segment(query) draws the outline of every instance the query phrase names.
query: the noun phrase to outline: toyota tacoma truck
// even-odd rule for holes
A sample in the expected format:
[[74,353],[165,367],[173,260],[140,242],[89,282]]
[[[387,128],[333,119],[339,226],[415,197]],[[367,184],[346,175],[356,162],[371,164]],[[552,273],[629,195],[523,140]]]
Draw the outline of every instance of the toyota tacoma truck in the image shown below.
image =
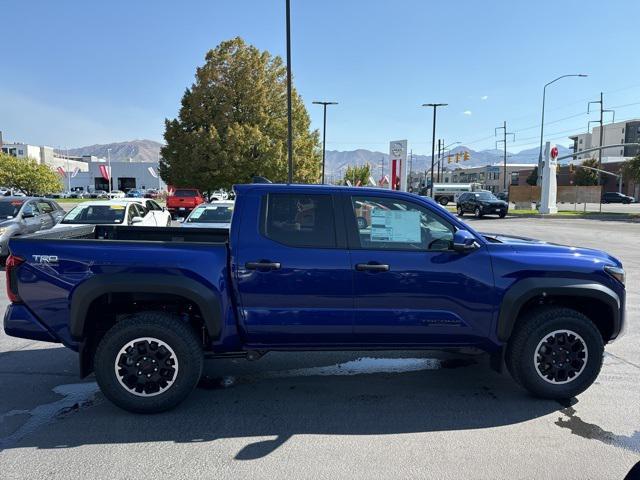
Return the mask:
[[498,371],[505,364],[515,381],[538,398],[565,399],[580,394],[594,382],[602,366],[604,345],[620,336],[624,325],[625,290],[623,265],[615,258],[600,251],[477,232],[431,200],[408,193],[380,189],[306,185],[249,184],[235,187],[237,198],[230,229],[198,229],[89,226],[71,231],[60,230],[11,239],[6,270],[9,303],[3,325],[7,335],[62,344],[78,352],[81,377],[93,372],[105,396],[121,408],[136,412],[159,412],[178,405],[200,381],[204,358],[245,357],[253,360],[271,351],[351,350],[480,349],[490,354],[491,363]]

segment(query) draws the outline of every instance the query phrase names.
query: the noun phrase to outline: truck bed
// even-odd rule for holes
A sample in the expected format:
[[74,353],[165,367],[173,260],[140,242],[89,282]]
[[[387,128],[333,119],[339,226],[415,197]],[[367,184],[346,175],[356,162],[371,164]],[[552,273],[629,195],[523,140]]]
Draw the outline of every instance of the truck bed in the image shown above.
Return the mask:
[[108,240],[154,242],[178,242],[201,243],[227,243],[229,239],[229,231],[225,229],[208,228],[152,227],[97,225],[90,225],[46,230],[19,238],[29,240]]

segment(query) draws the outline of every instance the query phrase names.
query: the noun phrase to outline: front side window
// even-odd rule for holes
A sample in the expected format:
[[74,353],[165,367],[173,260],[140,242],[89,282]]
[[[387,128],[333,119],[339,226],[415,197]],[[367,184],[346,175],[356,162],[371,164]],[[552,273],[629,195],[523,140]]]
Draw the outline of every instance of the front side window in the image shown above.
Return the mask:
[[453,239],[454,227],[425,207],[407,201],[383,197],[353,197],[352,198],[353,212],[355,216],[358,231],[357,240],[361,249],[411,250],[434,251],[450,250]]
[[264,201],[266,202],[263,215],[262,232],[267,238],[286,245],[297,247],[336,248],[336,236],[333,204],[331,195],[312,195],[299,193],[301,194],[269,194]]

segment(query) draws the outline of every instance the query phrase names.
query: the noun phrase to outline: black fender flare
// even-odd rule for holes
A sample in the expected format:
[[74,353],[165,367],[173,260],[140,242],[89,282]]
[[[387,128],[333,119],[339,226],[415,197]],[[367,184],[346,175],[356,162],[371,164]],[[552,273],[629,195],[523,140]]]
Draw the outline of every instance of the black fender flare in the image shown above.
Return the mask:
[[205,325],[210,336],[216,338],[220,335],[222,324],[222,307],[218,292],[193,279],[182,276],[166,274],[104,274],[98,275],[82,283],[71,292],[69,328],[72,339],[79,341],[83,340],[88,311],[92,302],[103,294],[112,293],[151,293],[177,295],[185,298],[197,305],[203,317]]
[[610,309],[613,322],[613,339],[621,329],[620,298],[614,291],[602,284],[585,281],[584,279],[562,278],[550,278],[539,277],[530,278],[519,281],[509,288],[503,298],[498,316],[497,331],[498,340],[506,341],[510,338],[520,310],[524,304],[535,297],[544,296],[585,297],[594,298],[606,304]]

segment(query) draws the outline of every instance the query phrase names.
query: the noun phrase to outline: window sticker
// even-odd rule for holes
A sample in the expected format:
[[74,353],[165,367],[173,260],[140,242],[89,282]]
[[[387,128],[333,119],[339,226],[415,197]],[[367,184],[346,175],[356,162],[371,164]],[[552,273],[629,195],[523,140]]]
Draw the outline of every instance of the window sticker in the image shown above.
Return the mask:
[[421,243],[420,215],[419,211],[388,210],[380,208],[373,208],[371,215],[371,225],[370,242]]
[[65,215],[64,219],[67,220],[73,220],[82,212],[84,208],[74,208]]
[[197,219],[201,217],[205,210],[204,208],[202,208],[194,210],[191,216],[192,219]]

